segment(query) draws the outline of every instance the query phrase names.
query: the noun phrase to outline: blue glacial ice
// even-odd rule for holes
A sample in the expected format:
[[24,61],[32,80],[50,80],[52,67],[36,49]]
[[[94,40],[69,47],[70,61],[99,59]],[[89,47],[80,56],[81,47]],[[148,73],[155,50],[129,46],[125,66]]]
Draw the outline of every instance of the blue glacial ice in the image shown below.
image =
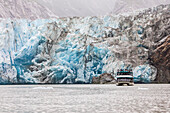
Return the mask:
[[[69,18],[61,19],[48,19],[50,20],[43,19],[33,20],[35,21],[21,19],[19,20],[9,20],[1,19],[0,26],[0,84],[7,83],[91,83],[93,76],[98,76],[104,73],[112,73],[116,74],[116,69],[127,67],[126,62],[119,58],[119,54],[115,52],[119,45],[110,44],[112,43],[109,38],[107,39],[101,38],[110,33],[110,27],[115,29],[119,27],[118,19],[111,16],[100,17],[102,18],[93,17],[77,18],[73,19]],[[150,66],[146,64],[147,65],[138,66],[134,67],[135,80],[138,81],[150,82],[153,73]],[[115,38],[113,43],[120,39],[120,43],[125,42],[125,46],[128,38],[124,36]],[[140,26],[139,35],[143,32]],[[113,31],[109,36],[116,35]],[[132,46],[137,46],[137,43]],[[142,74],[143,70],[145,72]]]
[[134,82],[141,82],[145,83],[153,81],[155,78],[157,73],[157,69],[154,67],[150,65],[142,65],[135,67],[135,69],[133,71],[134,78]]

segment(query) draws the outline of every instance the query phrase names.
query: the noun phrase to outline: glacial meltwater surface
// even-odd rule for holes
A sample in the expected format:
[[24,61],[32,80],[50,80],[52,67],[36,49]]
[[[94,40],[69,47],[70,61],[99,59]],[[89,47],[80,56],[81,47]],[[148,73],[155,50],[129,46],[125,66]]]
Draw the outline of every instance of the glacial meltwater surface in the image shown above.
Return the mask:
[[111,85],[94,85],[88,84],[90,85],[0,85],[0,113],[58,113],[77,113],[81,112],[86,113],[131,113],[170,113],[170,84],[136,84],[133,86],[116,86],[115,84]]

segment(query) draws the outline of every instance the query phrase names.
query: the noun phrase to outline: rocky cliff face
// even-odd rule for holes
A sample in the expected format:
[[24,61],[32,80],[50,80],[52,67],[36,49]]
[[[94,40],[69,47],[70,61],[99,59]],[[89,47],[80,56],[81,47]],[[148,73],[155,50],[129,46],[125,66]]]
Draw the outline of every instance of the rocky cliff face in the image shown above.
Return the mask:
[[156,46],[156,47],[152,53],[151,58],[152,63],[156,68],[157,66],[158,71],[157,78],[156,76],[156,81],[161,82],[168,82],[166,83],[170,82],[170,36],[167,36],[163,38]]
[[113,14],[117,14],[130,12],[134,12],[137,10],[141,10],[157,6],[163,4],[170,4],[170,1],[168,0],[33,0],[46,7],[47,7],[57,15],[57,16],[62,17],[66,17],[70,16],[72,17],[76,16],[80,17],[81,16],[85,17],[86,16],[90,16],[105,15],[110,13]]
[[32,0],[28,1],[30,0],[1,0],[0,3],[0,18],[10,18],[15,19],[13,18],[20,19],[32,19],[30,20],[39,19],[43,19],[47,18],[46,19],[51,17],[55,18],[56,17],[50,10],[45,7],[40,5],[34,1]]
[[150,1],[146,0],[139,0],[141,1],[135,0],[115,0],[116,2],[113,10],[112,11],[113,14],[125,13],[129,12],[133,12],[137,10],[139,10],[137,11],[141,10],[157,6],[162,4],[166,5],[164,4],[170,4],[170,1],[168,0],[148,0]]
[[101,74],[99,77],[93,77],[92,82],[94,84],[112,84],[116,83],[116,81],[114,77],[110,74],[106,73]]
[[[110,15],[99,17],[76,17],[70,18],[48,19],[41,19],[33,21],[20,19],[21,20],[7,20],[1,19],[0,27],[1,32],[0,45],[0,83],[91,83],[93,77],[97,77],[106,73],[116,75],[117,69],[124,68],[133,68],[134,78],[135,82],[148,82],[157,81],[159,76],[167,78],[169,75],[158,72],[163,68],[157,65],[157,59],[151,55],[160,53],[156,51],[162,51],[161,55],[168,54],[164,51],[169,51],[166,42],[168,41],[163,38],[169,35],[169,25],[170,21],[169,17],[170,13],[170,5],[162,5],[157,7],[129,15]],[[168,57],[165,55],[164,62],[169,64]],[[157,49],[161,45],[164,44],[166,49]],[[161,80],[165,83],[164,79]],[[165,66],[167,70],[169,69]]]

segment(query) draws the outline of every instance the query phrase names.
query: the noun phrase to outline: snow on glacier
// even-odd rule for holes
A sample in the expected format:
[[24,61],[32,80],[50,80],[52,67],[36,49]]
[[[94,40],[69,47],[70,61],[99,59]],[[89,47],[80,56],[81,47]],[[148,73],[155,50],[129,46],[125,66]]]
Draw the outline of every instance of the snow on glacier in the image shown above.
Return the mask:
[[[103,73],[110,73],[114,72],[114,76],[117,69],[131,67],[122,60],[117,59],[117,55],[113,52],[118,50],[115,48],[119,49],[119,45],[115,45],[109,46],[113,39],[104,39],[101,37],[106,37],[107,34],[114,35],[116,34],[110,31],[111,27],[115,29],[119,27],[119,20],[117,17],[109,16],[99,17],[84,17],[57,19],[38,19],[33,21],[24,19],[15,20],[7,19],[9,20],[1,19],[0,26],[0,83],[91,83],[92,77],[94,76],[98,76]],[[138,66],[134,67],[134,74],[137,81],[142,79],[143,82],[150,82],[153,72],[150,67],[151,66],[147,65]],[[114,38],[114,43],[118,40],[126,46],[126,41],[129,39],[125,36]],[[139,35],[143,32],[141,28],[138,33]],[[141,71],[145,70],[144,71],[144,75],[141,75]]]

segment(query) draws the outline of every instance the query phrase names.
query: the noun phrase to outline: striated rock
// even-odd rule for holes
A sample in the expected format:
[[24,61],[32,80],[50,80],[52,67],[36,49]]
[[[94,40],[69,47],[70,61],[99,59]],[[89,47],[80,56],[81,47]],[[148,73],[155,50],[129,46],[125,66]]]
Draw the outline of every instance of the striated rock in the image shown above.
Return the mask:
[[154,49],[152,56],[151,54],[151,59],[154,66],[157,67],[158,71],[158,76],[157,74],[156,80],[159,82],[170,82],[170,36],[168,36],[166,37],[160,41],[159,42],[159,46],[158,44],[155,50]]
[[112,84],[116,83],[115,79],[111,74],[107,73],[104,73],[102,74],[98,77],[93,77],[92,82],[94,84]]

